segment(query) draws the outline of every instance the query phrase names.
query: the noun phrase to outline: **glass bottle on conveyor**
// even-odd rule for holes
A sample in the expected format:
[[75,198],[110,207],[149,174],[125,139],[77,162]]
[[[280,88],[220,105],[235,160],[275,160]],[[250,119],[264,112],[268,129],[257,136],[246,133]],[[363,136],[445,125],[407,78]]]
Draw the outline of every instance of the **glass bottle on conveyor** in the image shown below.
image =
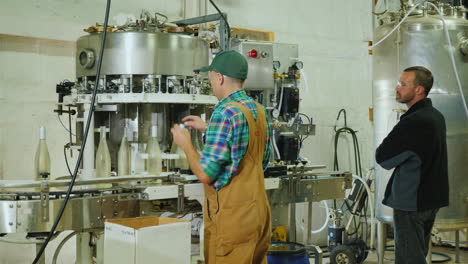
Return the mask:
[[37,150],[35,155],[35,159],[34,163],[35,167],[35,180],[37,180],[48,179],[50,174],[50,167],[51,167],[50,163],[50,158],[46,142],[46,134],[45,127],[41,126],[39,132],[39,142]]
[[118,153],[118,162],[117,175],[120,176],[129,176],[130,174],[130,156],[131,158],[130,152],[131,152],[128,141],[127,132],[127,127],[124,128],[124,133],[121,142],[120,147]]
[[158,140],[157,135],[157,128],[154,124],[151,128],[151,136],[147,143],[146,152],[148,156],[146,162],[146,169],[148,173],[148,174],[153,175],[159,176],[161,175],[162,167],[162,162],[161,151]]
[[[186,155],[183,149],[178,146],[173,142],[171,148],[171,153],[180,155],[179,156],[179,158],[174,161],[173,169],[178,169],[182,171],[188,171],[189,169],[189,163]],[[183,125],[180,125],[182,129],[187,130]]]
[[111,162],[110,155],[106,140],[106,127],[101,125],[100,130],[100,140],[98,148],[96,154],[95,162],[96,174],[96,178],[110,177],[111,173]]

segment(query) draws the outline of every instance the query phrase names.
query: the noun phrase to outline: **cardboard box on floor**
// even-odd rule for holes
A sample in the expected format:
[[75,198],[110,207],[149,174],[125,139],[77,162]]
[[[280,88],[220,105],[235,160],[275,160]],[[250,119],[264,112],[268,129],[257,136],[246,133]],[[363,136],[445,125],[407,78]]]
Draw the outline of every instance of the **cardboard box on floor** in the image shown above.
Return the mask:
[[163,217],[153,217],[149,216],[147,217],[112,219],[106,221],[105,225],[104,244],[104,264],[116,264],[120,263],[131,264],[162,263],[181,264],[189,264],[191,255],[191,223],[187,221],[179,219]]

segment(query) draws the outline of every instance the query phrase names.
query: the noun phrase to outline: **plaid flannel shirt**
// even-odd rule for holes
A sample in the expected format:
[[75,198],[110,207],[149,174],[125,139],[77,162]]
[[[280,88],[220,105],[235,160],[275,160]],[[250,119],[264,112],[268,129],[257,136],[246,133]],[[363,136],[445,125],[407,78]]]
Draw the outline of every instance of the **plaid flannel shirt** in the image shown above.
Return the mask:
[[[229,183],[232,177],[237,174],[239,166],[247,150],[249,139],[249,130],[247,120],[241,110],[228,103],[233,102],[237,102],[248,108],[256,120],[257,112],[255,101],[246,94],[244,90],[238,90],[219,101],[216,105],[205,133],[205,142],[203,151],[200,160],[201,165],[204,171],[210,178],[214,179],[212,186],[218,191]],[[263,167],[266,168],[269,159],[270,151],[270,125],[268,119],[267,114],[267,136],[263,161]]]

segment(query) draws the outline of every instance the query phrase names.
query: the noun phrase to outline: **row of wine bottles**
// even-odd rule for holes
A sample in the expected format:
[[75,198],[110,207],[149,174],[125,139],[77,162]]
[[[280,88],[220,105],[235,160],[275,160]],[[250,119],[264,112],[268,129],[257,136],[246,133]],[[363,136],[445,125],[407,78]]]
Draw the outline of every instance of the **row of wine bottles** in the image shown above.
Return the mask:
[[[156,126],[152,126],[151,131],[151,136],[147,144],[145,153],[147,154],[146,162],[146,169],[149,175],[160,175],[162,168],[162,164],[161,151],[157,137],[157,130]],[[95,163],[96,173],[96,177],[109,177],[111,174],[111,160],[106,138],[106,127],[100,127],[100,140],[96,154]],[[118,165],[117,170],[117,175],[122,176],[126,176],[130,175],[131,154],[130,147],[127,137],[127,132],[125,128],[118,153],[117,161]]]
[[[157,126],[151,126],[151,136],[148,141],[145,152],[146,156],[145,165],[147,173],[151,175],[160,175],[162,170],[162,158],[161,151],[157,137]],[[111,160],[106,138],[106,127],[102,126],[99,130],[100,134],[100,140],[95,158],[95,167],[96,177],[107,177],[111,176]],[[40,138],[38,148],[35,157],[35,172],[36,180],[40,180],[49,177],[50,173],[50,158],[46,142],[45,127],[40,127]],[[118,153],[117,162],[117,175],[122,176],[126,176],[131,174],[130,163],[131,165],[131,149],[127,137],[127,132],[125,128]],[[184,151],[175,145],[172,145],[171,152],[179,155],[179,159],[175,161],[174,167],[184,169],[188,169],[188,162]]]

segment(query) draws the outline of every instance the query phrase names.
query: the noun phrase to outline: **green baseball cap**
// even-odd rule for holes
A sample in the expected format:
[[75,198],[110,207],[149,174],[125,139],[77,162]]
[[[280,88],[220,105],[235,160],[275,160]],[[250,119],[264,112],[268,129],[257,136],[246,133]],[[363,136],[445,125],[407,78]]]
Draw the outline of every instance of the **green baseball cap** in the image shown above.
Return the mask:
[[202,72],[214,71],[233,78],[244,80],[247,78],[248,72],[248,64],[245,58],[239,53],[230,49],[229,51],[225,51],[218,53],[209,66],[202,67],[200,70]]

